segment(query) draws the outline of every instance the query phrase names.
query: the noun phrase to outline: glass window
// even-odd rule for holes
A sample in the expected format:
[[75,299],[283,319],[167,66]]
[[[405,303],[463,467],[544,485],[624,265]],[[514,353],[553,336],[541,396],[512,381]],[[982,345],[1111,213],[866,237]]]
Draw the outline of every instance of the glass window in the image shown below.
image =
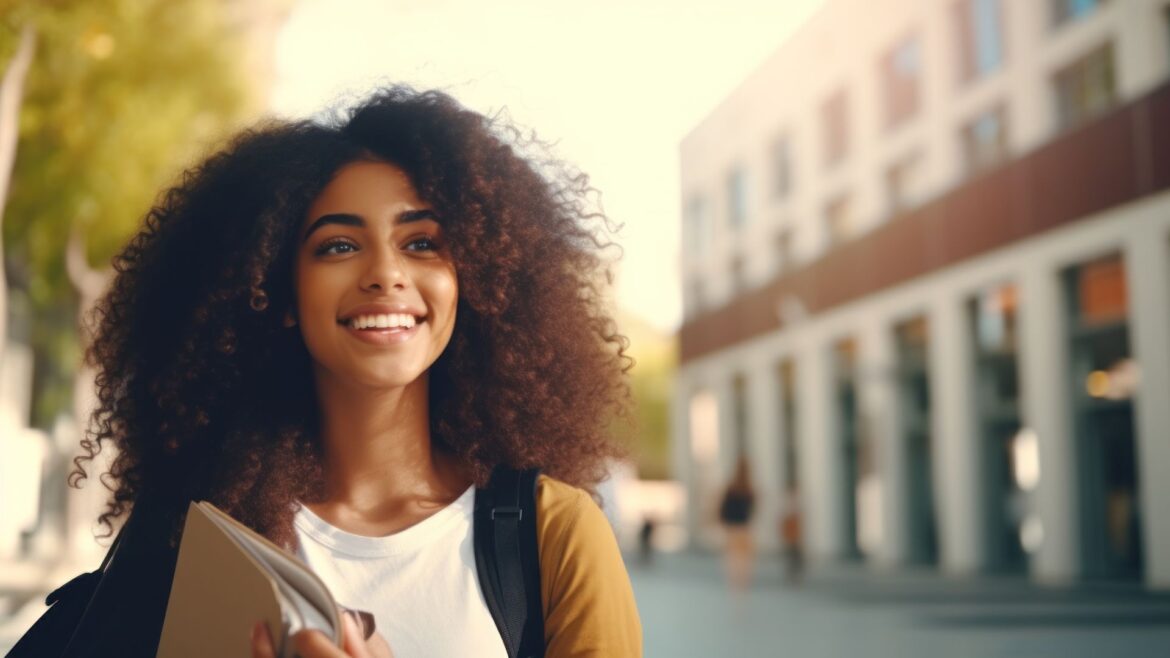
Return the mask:
[[1105,4],[1106,0],[1051,0],[1052,6],[1053,23],[1059,25],[1069,21],[1080,19],[1090,14],[1100,6]]
[[740,374],[733,377],[733,414],[735,447],[739,456],[746,456],[749,452],[747,383],[744,375]]
[[1061,129],[1067,129],[1100,114],[1113,105],[1116,99],[1116,84],[1112,43],[1108,43],[1089,53],[1058,72],[1054,77],[1054,83],[1059,125]]
[[875,482],[876,466],[860,428],[858,388],[857,345],[855,339],[845,338],[832,345],[833,387],[832,413],[836,427],[836,448],[839,452],[842,477],[840,481],[842,504],[840,518],[845,539],[843,558],[859,558],[865,546],[865,514],[858,509],[865,508],[866,492],[874,489],[866,485]]
[[737,292],[744,290],[746,286],[745,262],[743,255],[737,255],[731,260],[730,267],[730,272],[733,290]]
[[935,517],[933,473],[932,465],[931,408],[929,365],[929,331],[927,319],[921,315],[894,326],[894,334],[897,351],[897,380],[899,424],[907,458],[906,471],[909,507],[908,512],[908,555],[910,562],[920,564],[933,563],[938,559],[937,532]]
[[[1170,46],[1170,5],[1165,7],[1163,12],[1164,34],[1166,38],[1166,43]],[[1166,48],[1170,52],[1170,47]]]
[[729,224],[734,228],[743,227],[747,222],[747,186],[746,173],[742,167],[737,166],[729,173],[726,182]]
[[845,90],[840,90],[825,101],[822,107],[822,115],[825,165],[831,166],[843,159],[847,154],[849,145],[848,106]]
[[1118,254],[1070,268],[1065,275],[1069,319],[1068,360],[1076,447],[1080,453],[1077,463],[1087,465],[1082,473],[1081,496],[1082,550],[1086,576],[1140,576],[1142,568],[1141,513],[1138,501],[1139,490],[1133,401],[1140,385],[1139,368],[1130,347],[1125,263]]
[[793,175],[791,157],[791,146],[789,137],[783,136],[773,142],[772,150],[773,184],[773,192],[776,198],[782,199],[787,197],[791,192],[793,183]]
[[984,494],[988,534],[986,541],[989,563],[996,570],[1022,570],[1027,564],[1026,519],[1032,518],[1030,492],[1037,486],[1039,474],[1038,452],[1035,448],[1035,434],[1022,425],[1018,373],[1018,347],[1017,334],[1018,296],[1016,286],[1008,284],[990,288],[981,292],[970,301],[969,308],[973,340],[975,399],[979,435],[980,459],[985,477]]
[[779,232],[776,237],[776,248],[777,270],[780,274],[790,271],[794,268],[794,238],[792,229],[786,229]]
[[892,49],[883,59],[881,65],[881,76],[884,95],[886,125],[892,127],[900,124],[911,117],[917,112],[920,93],[921,68],[919,42],[915,36],[904,40]]
[[916,154],[902,158],[887,168],[885,179],[887,202],[890,215],[896,215],[908,209],[912,204],[918,170],[918,158]]
[[695,194],[687,202],[684,215],[685,229],[685,237],[688,254],[694,256],[699,257],[707,255],[712,238],[712,225],[710,220],[706,201],[702,195]]
[[1116,257],[1101,260],[1080,266],[1075,272],[1075,287],[1077,291],[1075,302],[1077,324],[1091,327],[1125,320],[1128,308],[1128,295],[1124,269],[1121,259]]
[[1002,22],[1000,0],[961,0],[955,6],[955,15],[960,53],[960,79],[965,80],[976,79],[999,69],[1003,62]]
[[980,114],[963,126],[960,135],[965,166],[968,175],[974,174],[994,166],[1004,161],[1007,156],[1008,146],[1006,115],[1005,109],[1001,106]]
[[799,476],[797,446],[796,366],[792,359],[788,358],[779,363],[777,375],[779,381],[780,393],[783,469],[782,484],[786,492],[793,492],[799,489]]
[[825,219],[827,247],[832,248],[838,246],[848,240],[852,235],[852,228],[848,195],[843,195],[826,204]]
[[688,288],[688,295],[687,312],[689,316],[697,315],[702,309],[704,302],[703,298],[704,294],[704,287],[702,281],[698,279],[694,279],[690,281]]

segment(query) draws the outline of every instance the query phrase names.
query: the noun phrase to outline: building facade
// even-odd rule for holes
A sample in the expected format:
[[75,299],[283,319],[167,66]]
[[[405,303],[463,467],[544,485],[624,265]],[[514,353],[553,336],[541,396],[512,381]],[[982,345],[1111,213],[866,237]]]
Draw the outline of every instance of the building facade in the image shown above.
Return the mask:
[[675,466],[690,495],[689,536],[699,546],[718,545],[715,511],[722,486],[739,454],[750,458],[760,498],[754,526],[762,546],[776,546],[779,511],[799,500],[806,551],[821,560],[863,560],[879,565],[935,565],[950,573],[1018,571],[1049,582],[1097,578],[1141,579],[1153,587],[1170,588],[1170,479],[1158,476],[1170,469],[1170,0],[829,0],[817,14],[684,139],[681,145],[683,326],[680,331],[680,373],[673,413]]

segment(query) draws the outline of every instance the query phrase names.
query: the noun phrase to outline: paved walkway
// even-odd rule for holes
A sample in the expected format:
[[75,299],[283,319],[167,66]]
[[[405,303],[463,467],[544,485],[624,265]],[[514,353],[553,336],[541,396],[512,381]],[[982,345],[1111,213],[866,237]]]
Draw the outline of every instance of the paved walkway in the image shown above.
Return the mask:
[[[650,568],[638,568],[631,559],[631,573],[644,627],[647,658],[733,657],[864,658],[1089,658],[1170,658],[1170,594],[1152,594],[1134,586],[1113,584],[1071,589],[1037,588],[1018,578],[951,580],[929,573],[875,574],[856,567],[816,573],[797,588],[782,585],[776,562],[761,561],[755,588],[740,600],[730,595],[723,583],[716,557],[686,554],[658,556]],[[0,619],[0,654],[5,653],[28,620]]]
[[1126,658],[1170,658],[1170,594],[1151,594],[1134,585],[1104,585],[1062,589],[1036,587],[1019,578],[952,580],[930,573],[875,574],[855,567],[816,574],[799,587],[784,587],[776,563],[762,562],[755,587],[740,601],[731,596],[723,584],[717,560],[711,556],[685,555],[660,556],[650,568],[632,567],[631,573],[643,622],[647,657],[679,658],[721,656],[810,658],[860,656],[869,658],[964,657],[1064,658],[1122,656]]

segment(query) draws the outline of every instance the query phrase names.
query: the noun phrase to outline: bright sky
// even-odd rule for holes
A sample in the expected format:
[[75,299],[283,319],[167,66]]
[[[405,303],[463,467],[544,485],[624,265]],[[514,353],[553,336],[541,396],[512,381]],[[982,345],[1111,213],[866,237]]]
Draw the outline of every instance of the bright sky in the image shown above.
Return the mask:
[[274,111],[285,116],[308,116],[348,95],[360,94],[381,82],[406,82],[418,88],[442,88],[468,106],[487,114],[505,106],[513,119],[557,146],[556,153],[590,175],[609,217],[625,225],[617,237],[625,252],[618,270],[617,304],[661,329],[673,331],[680,324],[678,144],[686,134],[815,11],[821,0],[674,0],[541,0],[299,0],[278,41]]

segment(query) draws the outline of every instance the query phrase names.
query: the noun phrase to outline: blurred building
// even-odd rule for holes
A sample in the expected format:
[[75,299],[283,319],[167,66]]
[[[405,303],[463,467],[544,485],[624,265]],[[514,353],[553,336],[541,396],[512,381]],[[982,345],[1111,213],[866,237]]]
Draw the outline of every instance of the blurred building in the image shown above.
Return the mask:
[[806,550],[822,560],[862,560],[884,565],[936,565],[947,572],[1028,571],[1035,579],[1142,578],[1152,587],[1170,587],[1170,478],[1170,399],[1170,3],[1166,0],[828,0],[822,9],[683,140],[681,147],[684,323],[680,333],[680,373],[673,413],[675,466],[691,501],[688,535],[702,546],[719,542],[714,507],[737,454],[749,454],[762,503],[754,525],[763,544],[777,545],[776,520],[786,496],[800,494]]

